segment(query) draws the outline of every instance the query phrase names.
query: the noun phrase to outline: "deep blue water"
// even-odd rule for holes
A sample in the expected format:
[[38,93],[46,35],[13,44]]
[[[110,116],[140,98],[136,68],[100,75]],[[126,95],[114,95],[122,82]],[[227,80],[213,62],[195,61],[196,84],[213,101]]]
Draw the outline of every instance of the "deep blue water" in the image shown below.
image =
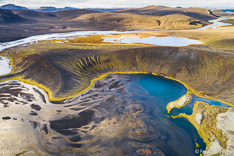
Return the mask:
[[212,105],[224,107],[229,107],[229,106],[222,103],[221,102],[210,99],[201,98],[194,95],[192,95],[192,97],[194,100],[195,101],[199,101],[209,103],[207,104]]
[[[188,104],[180,109],[172,109],[170,114],[167,113],[166,106],[169,102],[179,99],[182,96],[187,93],[187,88],[182,84],[178,82],[173,80],[151,75],[137,74],[132,75],[126,75],[127,78],[131,79],[131,83],[127,87],[128,90],[133,93],[132,98],[142,100],[147,103],[145,112],[156,122],[156,131],[159,131],[161,133],[166,133],[171,138],[170,141],[174,145],[169,147],[173,148],[168,151],[175,151],[167,155],[200,155],[193,152],[197,149],[195,143],[198,143],[200,146],[198,150],[205,150],[206,146],[202,139],[199,135],[196,129],[188,120],[184,118],[180,118],[174,119],[168,116],[173,115],[177,115],[181,113],[192,114],[193,104],[192,102]],[[191,152],[186,151],[185,153],[179,153],[177,152],[184,151],[185,148]],[[160,146],[156,144],[156,147]],[[191,150],[191,144],[193,145]],[[175,146],[177,144],[179,146]]]
[[[195,142],[200,145],[199,151],[201,150],[205,150],[206,146],[202,139],[195,128],[187,119],[183,118],[178,118],[174,119],[165,115],[170,115],[176,116],[181,113],[185,113],[189,115],[193,114],[193,105],[195,101],[202,101],[207,103],[211,105],[222,106],[227,106],[220,102],[208,99],[200,98],[192,94],[192,101],[185,106],[179,109],[175,108],[168,114],[166,108],[166,106],[169,102],[177,100],[187,92],[187,88],[182,84],[176,81],[162,77],[155,76],[151,75],[145,75],[139,74],[137,75],[133,75],[127,76],[133,81],[128,88],[131,92],[135,92],[138,96],[136,97],[132,96],[135,98],[146,101],[151,104],[149,112],[149,116],[150,115],[161,122],[157,124],[161,125],[161,129],[167,130],[169,127],[165,126],[165,123],[171,122],[182,128],[192,139],[194,146],[194,150],[196,150]],[[175,130],[177,129],[175,126]]]
[[[182,84],[176,81],[162,77],[150,75],[146,75],[148,76],[144,76],[139,79],[139,84],[153,96],[155,96],[161,100],[162,102],[161,104],[164,106],[168,104],[169,102],[174,101],[178,99],[187,92],[187,88]],[[199,101],[209,103],[207,104],[212,105],[224,107],[229,107],[229,106],[222,103],[221,102],[210,99],[201,98],[196,96],[197,95],[192,94],[192,101],[184,107],[178,109],[185,113],[192,114],[193,105],[195,101]],[[176,109],[178,108],[173,108]]]
[[155,96],[160,97],[163,102],[162,106],[163,105],[172,101],[179,99],[182,95],[186,94],[187,90],[184,85],[176,81],[168,79],[162,78],[164,77],[149,76],[145,76],[141,78],[140,77],[139,83],[144,89],[148,91],[151,95]]

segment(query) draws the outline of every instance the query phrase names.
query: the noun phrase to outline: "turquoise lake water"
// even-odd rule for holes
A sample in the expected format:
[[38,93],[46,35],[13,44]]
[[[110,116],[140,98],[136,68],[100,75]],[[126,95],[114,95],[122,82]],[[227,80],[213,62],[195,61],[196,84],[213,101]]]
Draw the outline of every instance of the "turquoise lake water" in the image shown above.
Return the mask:
[[[229,106],[223,104],[220,102],[213,100],[208,99],[200,98],[194,95],[190,95],[192,96],[192,101],[185,106],[179,109],[177,108],[172,109],[172,111],[168,114],[166,108],[166,106],[169,102],[177,100],[187,92],[187,88],[182,84],[176,81],[168,79],[161,77],[150,75],[142,75],[138,74],[140,75],[131,75],[129,76],[132,81],[131,86],[128,87],[128,89],[140,93],[136,93],[142,95],[142,97],[136,97],[138,98],[142,98],[142,100],[144,100],[153,99],[153,103],[152,101],[148,102],[152,104],[151,108],[152,112],[148,114],[155,117],[155,119],[161,118],[160,119],[162,125],[163,125],[170,121],[174,123],[185,130],[187,134],[196,141],[200,146],[199,150],[205,150],[206,146],[202,139],[199,135],[197,131],[194,127],[187,119],[183,118],[179,118],[175,119],[166,117],[165,115],[171,115],[177,116],[181,113],[185,113],[189,115],[191,115],[193,111],[193,105],[195,101],[202,101],[212,105],[227,107]],[[154,110],[158,109],[157,113],[156,115]],[[195,144],[194,140],[194,150],[196,150]]]
[[[195,143],[198,143],[200,146],[199,150],[205,150],[206,146],[202,139],[195,128],[188,120],[184,118],[180,118],[174,119],[167,116],[168,115],[178,115],[179,113],[186,112],[186,114],[192,113],[192,102],[186,106],[181,108],[177,110],[173,108],[170,114],[167,113],[166,107],[169,102],[179,99],[182,96],[187,93],[187,88],[182,84],[176,81],[157,76],[140,74],[135,74],[133,75],[127,75],[127,78],[131,79],[131,82],[127,88],[130,92],[135,92],[132,96],[133,99],[138,99],[146,101],[150,111],[149,110],[148,115],[156,121],[157,121],[157,131],[167,132],[171,138],[170,143],[174,144],[169,151],[174,151],[174,155],[186,155],[186,153],[182,154],[176,153],[184,150],[182,149],[185,148],[190,149],[187,155],[198,155],[194,151],[197,149]],[[193,144],[193,149],[187,144],[189,143],[184,143],[183,139],[190,139],[186,141]],[[173,155],[171,152],[167,155]],[[184,147],[179,146],[179,144],[183,145]],[[174,134],[175,131],[178,134]],[[178,147],[175,145],[178,144]],[[177,135],[177,137],[174,136]]]
[[163,78],[164,77],[148,76],[144,76],[139,80],[139,84],[146,90],[151,94],[155,96],[159,97],[166,103],[170,103],[168,102],[173,101],[179,99],[182,95],[186,94],[187,90],[182,84],[176,81],[171,80]]
[[[139,155],[136,150],[148,147],[154,152],[161,152],[160,156],[200,156],[196,151],[204,151],[206,146],[203,140],[199,135],[195,127],[185,118],[172,118],[171,115],[176,116],[181,113],[192,114],[193,105],[196,100],[203,100],[215,105],[220,105],[220,103],[214,100],[204,99],[192,95],[193,99],[189,104],[179,109],[175,108],[168,114],[166,108],[167,104],[172,101],[177,100],[187,92],[186,87],[182,84],[173,80],[151,75],[141,74],[110,74],[104,78],[94,82],[94,86],[86,92],[82,94],[64,101],[59,101],[55,103],[50,103],[46,93],[40,89],[33,86],[18,82],[10,83],[6,82],[0,85],[9,89],[16,87],[26,89],[23,93],[27,96],[19,101],[25,100],[18,104],[20,108],[14,113],[25,114],[26,118],[29,112],[30,118],[29,122],[34,124],[28,126],[33,126],[38,125],[37,129],[42,136],[45,137],[45,142],[40,142],[44,145],[49,140],[51,152],[58,152],[52,147],[57,147],[61,149],[66,148],[68,153],[73,152],[78,153],[72,149],[82,149],[86,150],[98,147],[97,154],[102,147],[119,150],[125,152],[125,155]],[[11,109],[15,106],[11,100],[9,107],[2,106],[10,119],[16,118],[12,116]],[[31,115],[33,109],[31,105],[38,106],[37,114]],[[47,128],[41,132],[45,121],[49,121]],[[195,147],[197,142],[200,146],[199,148]],[[47,116],[48,112],[53,115]],[[107,153],[104,148],[102,152]],[[33,100],[28,100],[29,96]],[[3,92],[2,96],[7,95]],[[100,131],[104,131],[103,135]],[[25,110],[25,105],[28,106]],[[29,119],[24,118],[25,121]],[[81,130],[83,134],[80,135]],[[12,95],[13,97],[18,95]],[[136,123],[135,127],[133,123]],[[67,140],[70,140],[68,144]]]
[[[176,81],[168,79],[162,77],[152,76],[145,76],[139,79],[139,84],[146,90],[151,94],[154,96],[160,97],[162,101],[166,102],[164,103],[170,103],[168,102],[174,101],[178,99],[183,95],[186,94],[187,90],[185,86],[182,84]],[[222,103],[221,102],[210,99],[201,98],[196,96],[197,95],[192,94],[192,101],[187,105],[191,108],[195,101],[199,101],[209,103],[207,104],[212,105],[224,107],[229,107],[229,106]],[[183,108],[180,109],[182,110],[186,110],[191,113],[191,110],[187,107]]]

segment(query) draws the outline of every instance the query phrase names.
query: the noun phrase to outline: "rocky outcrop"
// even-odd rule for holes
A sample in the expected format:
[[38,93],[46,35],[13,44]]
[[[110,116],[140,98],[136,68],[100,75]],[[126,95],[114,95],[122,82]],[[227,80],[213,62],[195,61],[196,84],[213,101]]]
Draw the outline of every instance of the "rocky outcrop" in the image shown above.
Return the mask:
[[[217,120],[217,124],[216,125],[218,129],[221,129],[223,134],[227,135],[228,140],[226,141],[227,145],[226,149],[223,149],[215,140],[209,147],[206,153],[208,155],[217,154],[215,153],[220,154],[227,156],[234,155],[234,145],[233,147],[234,141],[234,108],[230,108],[226,113],[222,113],[218,114],[216,120]],[[215,152],[210,152],[210,151],[214,151]]]

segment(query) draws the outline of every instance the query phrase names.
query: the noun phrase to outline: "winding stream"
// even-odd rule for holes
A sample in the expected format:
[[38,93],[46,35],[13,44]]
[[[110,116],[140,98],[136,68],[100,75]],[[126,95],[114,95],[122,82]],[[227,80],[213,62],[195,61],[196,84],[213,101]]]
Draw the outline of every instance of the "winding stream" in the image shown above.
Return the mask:
[[[143,32],[145,31],[77,31],[79,32],[61,33],[49,34],[33,36],[27,38],[14,41],[2,43],[0,43],[0,51],[5,49],[14,47],[19,46],[26,46],[29,44],[35,43],[39,41],[57,39],[63,39],[80,36],[94,35],[97,34],[102,35],[123,34],[132,33]],[[122,43],[141,43],[154,45],[175,46],[186,46],[192,44],[201,44],[202,42],[195,40],[189,39],[182,37],[153,37],[145,38],[141,39],[137,37],[129,37],[123,36],[119,38],[112,38],[104,37],[103,36],[104,40],[103,42]],[[9,74],[11,71],[12,67],[9,63],[9,59],[4,57],[0,56],[0,67],[1,71],[0,72],[0,76],[2,75]],[[57,41],[59,43],[63,43],[65,42]]]
[[39,41],[49,40],[56,39],[63,39],[80,36],[95,35],[103,35],[120,34],[133,33],[142,32],[146,32],[144,31],[74,31],[76,32],[64,33],[57,33],[49,34],[39,35],[33,36],[18,40],[9,42],[0,43],[0,51],[5,49],[17,46],[22,46],[38,42]]
[[[103,35],[124,34],[131,33],[146,32],[150,32],[148,31],[74,31],[76,32],[62,33],[58,33],[39,35],[33,36],[18,40],[9,42],[0,43],[0,51],[9,48],[17,46],[21,46],[34,43],[39,41],[55,39],[64,39],[72,37],[83,36],[99,34],[99,35]],[[151,37],[141,40],[138,38],[127,38],[123,36],[123,41],[116,40],[118,41],[115,42],[125,43],[142,43],[158,45],[175,46],[186,46],[190,44],[200,44],[202,43],[196,40],[192,40],[182,37]],[[220,22],[220,21],[228,19],[230,17],[221,17],[221,18],[210,20],[209,22],[213,23],[211,24],[198,29],[204,29],[209,28],[216,29],[220,26],[232,25],[230,23],[226,23]],[[112,39],[108,38],[105,39],[107,40],[103,42],[114,42]],[[155,41],[160,43],[159,44],[155,43]]]
[[228,26],[233,24],[221,22],[222,20],[226,20],[230,18],[231,17],[221,17],[221,18],[210,20],[209,19],[210,24],[211,22],[212,24],[204,26],[204,27],[198,29],[209,29],[207,28],[214,29],[218,29],[218,27],[224,26]]
[[[77,32],[63,33],[59,33],[40,35],[33,36],[26,38],[14,41],[8,42],[0,43],[0,51],[5,49],[14,47],[19,46],[25,46],[29,44],[35,43],[39,41],[55,39],[63,39],[80,36],[94,35],[97,34],[103,35],[124,34],[130,33],[147,32],[145,31],[75,31]],[[168,46],[186,46],[192,44],[203,44],[200,41],[186,38],[182,37],[175,37],[171,36],[167,37],[156,37],[152,36],[147,38],[131,37],[122,35],[117,38],[109,37],[103,37],[104,41],[102,42],[119,43],[139,43],[155,45]],[[230,23],[226,23],[220,22],[220,21],[228,19],[230,17],[222,17],[217,19],[211,20],[209,22],[213,23],[211,24],[198,29],[205,29],[209,28],[216,29],[220,26],[232,25]],[[10,65],[6,65],[9,63],[9,59],[0,56],[0,75],[9,74],[11,70],[12,67]],[[65,43],[63,42],[57,42],[60,43]]]
[[[180,109],[172,109],[171,114],[166,113],[166,105],[170,102],[176,100],[186,93],[187,89],[180,83],[175,81],[150,75],[137,74],[129,75],[117,74],[119,75],[110,75],[94,83],[93,87],[84,93],[75,97],[65,100],[57,102],[50,102],[47,93],[38,87],[14,80],[4,82],[0,84],[0,123],[1,139],[0,148],[4,150],[29,150],[37,155],[108,155],[142,155],[144,151],[149,151],[148,155],[174,156],[200,155],[194,152],[197,148],[196,143],[200,145],[199,149],[205,150],[205,144],[194,127],[185,119],[174,119],[167,116],[184,112],[190,115],[192,110],[194,101],[204,101],[210,104],[225,106],[212,100],[199,98],[194,95],[192,97],[192,102]],[[4,43],[0,43],[0,50],[12,47],[25,45],[42,40],[65,38],[75,36],[97,34],[113,34],[134,33],[132,32],[117,32],[113,31],[107,32],[92,31],[88,32],[76,32],[61,34],[39,35],[16,41]],[[119,42],[134,43],[141,43],[152,44],[168,40],[168,46],[186,46],[188,42],[186,38],[155,38],[150,37],[142,40],[138,38],[125,38]],[[9,59],[0,56],[0,66],[1,70],[0,75],[9,74],[12,68],[9,64]],[[103,42],[116,42],[107,38]],[[199,44],[198,41],[192,41],[188,44]],[[178,44],[186,40],[185,44]],[[8,143],[16,145],[9,146]]]

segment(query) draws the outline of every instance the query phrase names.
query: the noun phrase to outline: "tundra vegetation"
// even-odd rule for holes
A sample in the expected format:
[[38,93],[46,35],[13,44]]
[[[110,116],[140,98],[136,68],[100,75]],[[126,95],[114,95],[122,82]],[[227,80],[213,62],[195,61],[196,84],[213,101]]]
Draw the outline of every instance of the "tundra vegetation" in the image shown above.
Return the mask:
[[[228,118],[233,114],[234,86],[234,39],[233,26],[227,26],[222,29],[197,29],[187,30],[193,28],[198,28],[210,23],[207,20],[218,17],[214,13],[207,9],[192,8],[186,9],[180,8],[171,8],[159,6],[148,6],[148,7],[137,9],[130,9],[112,12],[81,11],[77,17],[73,14],[78,10],[68,10],[60,12],[50,13],[37,13],[28,10],[24,11],[16,10],[0,10],[7,18],[0,17],[2,31],[1,32],[2,36],[1,41],[5,41],[4,36],[10,28],[12,33],[7,40],[12,40],[28,36],[35,33],[41,34],[51,32],[64,32],[74,30],[130,30],[134,29],[139,30],[156,30],[160,29],[165,31],[149,32],[141,32],[130,34],[123,34],[127,36],[136,36],[142,38],[146,38],[150,36],[169,36],[184,37],[202,41],[203,45],[191,45],[184,47],[177,47],[161,46],[142,44],[124,44],[102,43],[104,35],[93,35],[77,37],[61,40],[55,40],[43,41],[25,46],[6,49],[0,52],[2,56],[10,58],[13,68],[11,73],[0,77],[1,82],[8,80],[17,79],[26,83],[35,85],[45,90],[48,94],[50,101],[60,101],[82,93],[92,86],[94,81],[102,78],[111,73],[138,73],[153,74],[173,79],[183,83],[190,92],[198,96],[218,100],[231,107],[225,107],[211,106],[203,102],[195,101],[192,115],[180,114],[173,118],[183,117],[188,119],[196,128],[206,144],[208,148],[206,152],[220,155],[228,153],[226,149],[232,151],[231,141],[233,130],[228,131],[222,123],[224,118]],[[189,96],[181,102],[176,101],[167,107],[169,112],[175,107],[184,107],[189,101],[191,97]],[[19,23],[19,27],[24,27],[24,31],[16,35],[12,32],[18,31],[13,27],[15,23]],[[35,18],[24,12],[40,15]],[[68,21],[58,26],[55,25],[65,19]],[[38,32],[35,32],[36,27],[33,20],[37,20]],[[229,118],[226,122],[233,125],[233,120]],[[225,21],[233,24],[233,17]],[[51,23],[59,18],[62,19],[53,24]],[[15,17],[19,20],[12,21]],[[225,14],[219,11],[215,11],[221,14]],[[46,21],[40,17],[46,17]],[[117,37],[121,35],[113,35],[113,37]],[[220,150],[214,151],[215,147]]]

